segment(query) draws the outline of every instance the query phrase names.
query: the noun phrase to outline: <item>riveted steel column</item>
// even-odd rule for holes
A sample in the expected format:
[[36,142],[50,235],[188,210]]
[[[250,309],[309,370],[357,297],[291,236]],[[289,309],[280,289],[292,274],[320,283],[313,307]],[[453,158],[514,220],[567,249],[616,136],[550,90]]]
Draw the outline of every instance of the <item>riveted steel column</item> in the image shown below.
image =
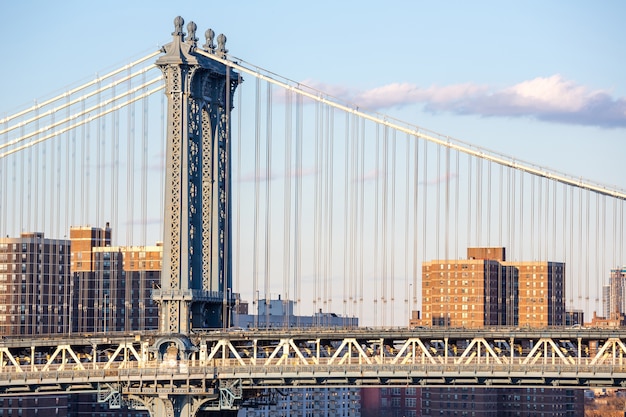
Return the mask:
[[204,54],[199,54],[195,35],[196,25],[191,21],[187,26],[189,35],[186,41],[182,28],[185,21],[178,16],[174,22],[173,42],[163,47],[164,54],[156,62],[164,74],[166,85],[165,91],[168,101],[163,257],[161,287],[154,290],[153,297],[160,305],[160,332],[169,334],[176,333],[189,334],[192,328],[222,327],[226,320],[222,304],[232,286],[230,248],[230,134],[230,113],[232,100],[239,78],[230,68],[207,57],[207,52],[225,57],[225,36],[218,36],[218,47],[213,46],[213,31],[208,30]]

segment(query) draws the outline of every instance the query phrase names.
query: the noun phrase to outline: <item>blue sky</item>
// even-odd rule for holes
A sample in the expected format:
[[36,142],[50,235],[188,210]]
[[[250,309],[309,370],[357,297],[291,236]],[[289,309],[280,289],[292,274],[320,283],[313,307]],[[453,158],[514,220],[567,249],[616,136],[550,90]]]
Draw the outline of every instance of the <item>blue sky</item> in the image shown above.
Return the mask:
[[72,0],[59,2],[33,1],[0,3],[3,64],[0,68],[0,115],[7,115],[43,96],[48,96],[107,72],[170,41],[174,16],[197,22],[199,38],[208,27],[227,35],[229,53],[290,79],[309,83],[342,98],[426,128],[515,157],[622,189],[626,188],[626,180],[619,168],[626,153],[626,53],[624,49],[626,5],[620,1],[587,2],[583,1],[474,2],[454,1],[435,2],[417,1],[341,1],[291,2],[117,1],[97,2]]

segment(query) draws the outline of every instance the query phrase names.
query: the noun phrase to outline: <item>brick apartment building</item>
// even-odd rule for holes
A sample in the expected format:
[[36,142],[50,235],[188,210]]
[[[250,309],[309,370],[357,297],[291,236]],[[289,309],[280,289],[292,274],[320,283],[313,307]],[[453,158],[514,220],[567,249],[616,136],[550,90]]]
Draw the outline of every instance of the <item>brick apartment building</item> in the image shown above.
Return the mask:
[[[510,262],[506,260],[506,249],[499,247],[468,248],[466,260],[435,260],[422,263],[422,316],[412,311],[409,320],[409,326],[441,326],[475,328],[498,326],[530,327],[534,328],[565,325],[565,264],[557,262]],[[576,389],[528,388],[440,387],[434,388],[365,388],[362,393],[363,416],[385,415],[390,417],[419,416],[515,417],[520,416],[570,417],[584,415],[583,391]]]
[[71,294],[70,243],[66,240],[45,238],[43,233],[23,233],[17,238],[0,238],[0,335],[42,335],[60,333],[67,333],[70,327]]
[[[42,336],[54,334],[91,334],[100,332],[158,330],[158,307],[151,297],[151,289],[160,282],[162,246],[118,247],[111,246],[111,230],[108,225],[104,228],[74,227],[70,228],[70,239],[48,239],[41,233],[23,233],[17,238],[0,238],[0,336]],[[0,416],[40,417],[120,417],[129,415],[129,410],[109,410],[107,405],[98,403],[96,394],[70,394],[66,395],[39,395],[35,397],[6,397],[0,399]],[[132,411],[133,417],[148,414]]]
[[534,327],[559,326],[565,324],[565,263],[544,261],[524,262],[506,262],[505,248],[468,248],[467,259],[461,260],[435,260],[423,263],[422,270],[422,317],[417,324],[424,326],[441,326],[475,328],[490,326],[513,326]]

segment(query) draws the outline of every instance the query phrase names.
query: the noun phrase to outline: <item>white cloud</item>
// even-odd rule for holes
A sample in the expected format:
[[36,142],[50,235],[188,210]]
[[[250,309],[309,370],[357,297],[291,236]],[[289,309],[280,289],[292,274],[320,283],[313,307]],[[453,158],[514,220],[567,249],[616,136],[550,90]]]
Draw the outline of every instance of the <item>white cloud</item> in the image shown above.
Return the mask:
[[305,84],[360,107],[375,110],[418,104],[422,104],[427,112],[448,112],[467,115],[477,115],[485,117],[528,117],[551,122],[608,127],[626,127],[626,98],[613,98],[609,92],[602,90],[592,90],[556,74],[549,77],[539,77],[504,88],[496,89],[488,86],[468,83],[424,88],[410,83],[394,83],[360,92],[325,84],[317,84],[309,80]]

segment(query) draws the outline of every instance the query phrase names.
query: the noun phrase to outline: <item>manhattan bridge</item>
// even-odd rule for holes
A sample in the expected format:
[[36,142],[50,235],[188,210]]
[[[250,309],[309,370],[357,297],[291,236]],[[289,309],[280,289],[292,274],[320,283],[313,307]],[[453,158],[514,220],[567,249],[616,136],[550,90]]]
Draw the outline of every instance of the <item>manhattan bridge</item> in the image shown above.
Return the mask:
[[[257,67],[229,54],[224,36],[207,29],[203,45],[196,36],[196,25],[177,17],[171,42],[153,53],[62,94],[0,119],[0,233],[7,236],[35,230],[60,238],[71,225],[110,223],[129,246],[162,240],[161,282],[151,293],[159,308],[159,329],[154,331],[102,332],[21,338],[8,336],[0,340],[0,395],[29,395],[33,393],[97,392],[99,401],[149,411],[152,416],[231,415],[260,389],[362,386],[471,386],[626,387],[626,331],[620,328],[494,326],[478,329],[442,326],[408,327],[407,320],[422,302],[422,262],[460,258],[467,247],[506,247],[511,258],[564,262],[567,266],[564,293],[568,308],[597,312],[609,271],[624,261],[624,192],[509,157],[372,112]],[[332,311],[345,318],[359,317],[361,327],[238,327],[233,314],[243,300],[267,304],[273,296],[293,301],[298,316]]]

